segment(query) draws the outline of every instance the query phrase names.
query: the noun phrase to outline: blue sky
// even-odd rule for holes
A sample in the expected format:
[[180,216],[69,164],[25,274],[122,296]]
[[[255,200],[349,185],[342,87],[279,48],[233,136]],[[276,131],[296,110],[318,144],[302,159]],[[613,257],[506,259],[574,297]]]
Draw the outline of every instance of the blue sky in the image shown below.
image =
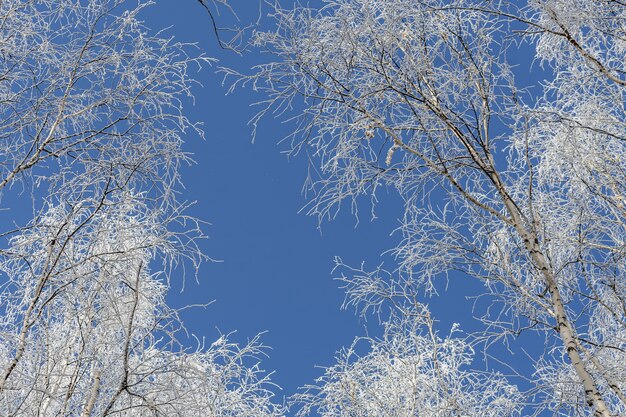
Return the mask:
[[[219,49],[207,14],[194,1],[158,2],[144,16],[145,24],[153,29],[172,25],[168,33],[181,41],[195,42],[210,55],[219,58],[220,63],[197,74],[204,87],[196,90],[196,104],[187,108],[187,114],[192,120],[204,122],[206,141],[192,135],[187,139],[186,150],[192,152],[197,164],[183,169],[186,199],[198,201],[191,213],[212,224],[205,229],[210,238],[203,243],[205,254],[222,262],[203,264],[199,275],[200,285],[188,278],[185,290],[180,294],[181,283],[174,282],[170,303],[178,305],[216,300],[209,308],[188,311],[184,316],[185,324],[191,332],[210,341],[220,332],[237,331],[233,338],[244,342],[258,333],[266,332],[261,340],[271,348],[263,362],[264,369],[276,371],[272,379],[284,389],[279,395],[290,395],[322,372],[314,366],[331,365],[335,352],[352,341],[355,335],[364,333],[364,323],[353,312],[340,309],[344,295],[332,273],[334,255],[354,263],[370,258],[377,265],[379,255],[389,247],[388,236],[401,212],[391,212],[376,222],[370,222],[368,216],[363,217],[357,228],[355,218],[346,210],[334,221],[318,227],[318,220],[299,212],[306,202],[301,192],[307,169],[307,157],[288,158],[284,153],[289,147],[277,143],[290,132],[280,121],[267,119],[262,124],[254,143],[248,122],[256,111],[250,104],[261,98],[245,88],[227,96],[221,75],[214,74],[220,64],[245,70],[255,63],[255,57],[242,57]],[[251,17],[256,10],[238,7],[242,20]]]
[[[244,71],[263,57],[248,55],[243,57],[219,49],[207,14],[197,2],[189,1],[160,1],[144,15],[146,25],[154,29],[171,26],[168,33],[181,41],[194,42],[221,62],[196,74],[205,87],[196,91],[196,104],[186,110],[190,119],[205,123],[206,141],[190,135],[186,149],[194,154],[197,165],[183,169],[186,199],[198,201],[191,213],[212,224],[206,229],[210,239],[203,243],[206,254],[224,262],[205,264],[201,269],[199,286],[189,278],[184,292],[180,293],[180,282],[174,282],[170,302],[177,305],[217,300],[206,309],[194,309],[183,316],[189,331],[210,342],[220,331],[226,333],[236,330],[235,340],[244,341],[261,332],[267,332],[262,339],[271,349],[263,363],[265,369],[276,371],[272,379],[284,389],[278,394],[288,396],[321,374],[320,366],[331,365],[336,351],[352,342],[355,336],[364,334],[365,323],[370,331],[376,333],[376,317],[370,317],[367,324],[351,310],[340,310],[344,295],[331,271],[334,256],[341,256],[347,263],[357,265],[363,260],[372,268],[382,261],[381,254],[393,247],[399,236],[389,234],[397,227],[402,211],[390,191],[377,208],[378,219],[371,221],[368,211],[364,209],[358,224],[346,207],[335,220],[318,226],[318,220],[298,212],[307,203],[301,191],[307,170],[307,158],[303,155],[290,159],[284,153],[289,146],[278,142],[289,133],[289,127],[277,120],[265,119],[253,144],[249,121],[256,111],[250,104],[263,98],[244,88],[226,96],[221,76],[214,72],[220,64]],[[449,286],[433,304],[434,315],[440,321],[438,329],[445,335],[454,321],[471,323],[472,303],[465,301],[465,295],[480,292],[477,284],[451,274]],[[254,19],[258,4],[251,0],[235,6],[243,21]]]

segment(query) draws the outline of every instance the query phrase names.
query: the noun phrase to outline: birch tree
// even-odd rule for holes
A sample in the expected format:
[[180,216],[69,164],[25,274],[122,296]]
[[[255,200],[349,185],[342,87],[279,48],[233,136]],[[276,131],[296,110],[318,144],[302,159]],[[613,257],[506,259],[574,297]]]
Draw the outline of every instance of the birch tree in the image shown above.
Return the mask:
[[[502,417],[519,416],[523,401],[517,388],[509,383],[503,375],[496,372],[473,372],[470,367],[474,360],[474,350],[454,329],[448,337],[442,338],[437,334],[430,314],[424,306],[414,305],[409,314],[393,314],[384,324],[384,335],[380,338],[357,338],[352,346],[340,352],[335,365],[326,369],[324,375],[313,384],[304,387],[304,392],[296,395],[294,399],[302,405],[298,415],[319,415],[325,417],[370,416],[387,416],[391,417],[422,416],[442,417],[453,416],[479,416]],[[364,348],[367,354],[359,354]]]
[[[194,271],[205,258],[195,243],[203,236],[198,221],[186,214],[186,203],[179,200],[179,165],[190,161],[182,146],[185,134],[203,135],[198,126],[187,119],[182,105],[190,99],[194,80],[187,73],[204,68],[211,61],[192,45],[179,44],[162,33],[146,29],[139,16],[151,1],[97,0],[0,1],[0,189],[3,207],[32,207],[32,219],[16,219],[17,227],[2,232],[4,249],[0,253],[0,414],[8,416],[278,416],[282,408],[271,405],[271,384],[257,363],[264,350],[257,338],[240,347],[225,336],[210,344],[198,341],[191,350],[176,310],[168,307],[164,301],[171,280],[181,276],[183,264]],[[11,224],[8,212],[4,213],[5,224]]]
[[3,370],[0,409],[3,415],[28,416],[106,416],[110,415],[157,416],[277,416],[270,400],[269,382],[260,371],[257,362],[263,348],[257,339],[244,346],[238,346],[223,337],[210,345],[190,349],[178,340],[181,325],[177,311],[168,307],[164,301],[168,286],[162,272],[153,272],[150,267],[159,252],[174,251],[171,239],[176,236],[164,227],[152,209],[140,203],[138,196],[127,196],[95,211],[86,203],[70,208],[61,206],[51,207],[38,223],[13,238],[1,268],[8,279],[2,295],[4,313],[1,322],[0,364]]
[[[252,44],[275,56],[248,76],[228,71],[240,83],[248,83],[267,97],[255,123],[271,112],[292,116],[296,127],[291,137],[294,151],[307,148],[317,168],[306,181],[311,196],[308,212],[323,219],[332,218],[343,204],[355,211],[384,197],[381,190],[394,189],[403,201],[403,213],[376,212],[376,216],[400,217],[398,245],[392,249],[397,264],[388,273],[361,271],[344,277],[350,293],[372,309],[424,302],[453,274],[480,280],[494,303],[482,319],[484,331],[474,336],[491,346],[523,332],[535,332],[545,340],[545,353],[533,357],[534,371],[522,375],[532,383],[529,411],[534,414],[616,416],[626,414],[625,355],[626,282],[624,278],[626,133],[624,53],[626,5],[620,1],[535,0],[526,2],[455,0],[325,0],[321,8],[274,9],[276,30],[257,33]],[[422,415],[408,412],[349,411],[358,406],[336,397],[341,378],[358,372],[357,391],[386,378],[387,372],[369,365],[390,342],[385,338],[373,345],[371,355],[346,366],[346,356],[321,379],[320,397],[311,401],[323,404],[326,415]],[[511,55],[529,53],[527,71],[542,66],[546,79],[532,85],[512,67]],[[412,329],[402,337],[414,338]]]

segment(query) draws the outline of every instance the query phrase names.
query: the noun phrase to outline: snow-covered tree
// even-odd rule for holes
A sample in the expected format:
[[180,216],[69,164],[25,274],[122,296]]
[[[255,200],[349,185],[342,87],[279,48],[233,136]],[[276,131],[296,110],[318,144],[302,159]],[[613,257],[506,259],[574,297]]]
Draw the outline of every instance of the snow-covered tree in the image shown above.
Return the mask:
[[125,415],[134,416],[170,415],[175,416],[276,416],[267,382],[257,366],[258,355],[263,351],[256,339],[246,346],[240,347],[222,338],[211,345],[190,350],[177,340],[181,324],[176,310],[167,307],[165,300],[168,285],[164,274],[151,271],[150,266],[159,253],[172,249],[172,235],[149,207],[140,203],[138,196],[128,195],[96,211],[87,204],[51,207],[36,224],[13,238],[2,263],[2,270],[9,281],[3,286],[2,299],[3,315],[0,321],[0,365],[3,372],[0,406],[1,415],[30,416],[80,415],[85,416]]
[[[275,9],[276,31],[257,33],[252,44],[276,56],[249,76],[230,74],[266,94],[266,107],[258,115],[286,113],[299,121],[292,137],[295,151],[307,146],[317,166],[308,180],[313,197],[308,212],[321,218],[332,217],[343,203],[358,211],[363,196],[373,204],[383,197],[382,189],[395,189],[405,204],[399,227],[402,237],[393,251],[398,264],[387,273],[361,271],[345,278],[352,295],[376,308],[399,296],[420,299],[440,288],[441,278],[459,273],[482,281],[493,303],[482,317],[485,331],[474,335],[487,346],[531,330],[545,341],[543,352],[533,357],[535,371],[518,370],[530,385],[528,409],[535,414],[616,416],[626,414],[626,279],[624,267],[626,227],[626,74],[624,70],[626,5],[623,1],[530,0],[521,1],[433,0],[324,0],[322,8]],[[388,382],[396,359],[380,356],[393,341],[388,336],[373,344],[371,354],[353,361],[343,356],[321,381],[320,396],[311,400],[328,415],[390,415],[385,407],[396,407],[399,400],[391,399],[374,411],[365,411],[375,399],[362,393],[380,380]],[[354,378],[354,399],[367,398],[359,404],[350,402],[351,388],[341,391],[342,377]],[[514,66],[515,55],[527,55],[528,66]],[[539,68],[542,80],[519,74]],[[407,341],[415,337],[411,332],[400,333]]]
[[[278,416],[282,407],[272,405],[269,381],[257,364],[264,347],[255,339],[241,347],[224,337],[206,346],[199,340],[191,350],[189,340],[179,340],[183,328],[176,311],[164,303],[171,279],[183,273],[176,265],[187,264],[193,271],[205,257],[195,244],[202,234],[195,219],[185,215],[186,203],[178,201],[179,165],[190,159],[181,146],[184,132],[203,133],[184,116],[183,103],[190,98],[193,81],[188,75],[190,67],[201,68],[210,61],[191,45],[181,44],[145,28],[138,15],[151,1],[99,0],[0,1],[0,189],[3,205],[15,207],[21,216],[32,210],[32,219],[16,218],[18,228],[2,231],[4,249],[0,253],[0,414],[8,416]],[[10,224],[8,214],[3,224]]]
[[[507,417],[520,415],[522,398],[516,387],[509,384],[503,375],[492,372],[476,372],[471,369],[474,353],[470,345],[460,337],[454,334],[442,339],[435,332],[430,314],[423,306],[407,315],[394,315],[384,323],[384,334],[382,338],[357,338],[353,346],[341,352],[337,359],[337,364],[325,370],[325,374],[317,380],[315,385],[306,386],[304,393],[296,395],[295,399],[303,404],[300,415],[319,415],[323,417],[367,417],[371,416],[404,417],[412,416],[447,417],[459,416],[476,417]],[[358,354],[365,349],[365,355]]]

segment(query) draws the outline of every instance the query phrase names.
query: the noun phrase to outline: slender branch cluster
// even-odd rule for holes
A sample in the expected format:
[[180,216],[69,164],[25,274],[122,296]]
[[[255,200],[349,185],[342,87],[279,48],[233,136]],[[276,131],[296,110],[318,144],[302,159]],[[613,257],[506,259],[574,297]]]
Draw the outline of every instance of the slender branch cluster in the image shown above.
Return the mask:
[[[412,311],[412,316],[395,316],[384,323],[385,331],[381,339],[368,338],[356,340],[352,347],[341,352],[335,365],[326,369],[325,375],[318,379],[315,385],[305,386],[305,392],[294,397],[303,405],[299,415],[309,415],[314,412],[324,416],[434,416],[518,416],[521,408],[521,397],[517,389],[508,383],[502,375],[495,373],[480,373],[470,371],[468,367],[472,362],[473,352],[469,344],[461,338],[451,335],[443,339],[436,335],[432,321],[423,306],[421,311]],[[361,356],[359,352],[367,349],[367,354]]]

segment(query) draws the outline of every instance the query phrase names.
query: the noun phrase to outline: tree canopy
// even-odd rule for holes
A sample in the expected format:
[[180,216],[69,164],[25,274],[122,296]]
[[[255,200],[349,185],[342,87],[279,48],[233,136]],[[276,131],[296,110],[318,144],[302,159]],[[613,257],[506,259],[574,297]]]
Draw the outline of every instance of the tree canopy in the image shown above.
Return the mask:
[[[396,263],[389,271],[347,267],[343,277],[351,302],[363,309],[389,310],[409,321],[441,285],[441,279],[457,273],[481,281],[492,304],[479,319],[483,327],[470,336],[488,356],[491,346],[508,342],[525,331],[539,334],[545,345],[544,353],[530,356],[534,370],[518,375],[530,382],[524,412],[563,415],[623,415],[626,411],[624,355],[625,282],[624,277],[624,97],[625,77],[623,69],[625,4],[618,1],[474,1],[328,0],[318,9],[299,8],[275,10],[277,29],[256,34],[255,44],[273,53],[276,59],[237,79],[263,91],[267,99],[261,118],[269,111],[284,111],[298,120],[293,136],[294,148],[308,147],[319,172],[310,182],[310,214],[330,219],[344,202],[354,207],[379,201],[384,190],[394,190],[405,204],[399,228],[402,237],[393,251]],[[371,352],[364,358],[350,360],[351,354],[340,357],[340,370],[331,367],[308,404],[324,415],[474,415],[480,408],[462,402],[462,392],[436,411],[404,411],[391,399],[378,401],[374,392],[352,400],[364,409],[354,413],[341,399],[351,395],[350,385],[335,382],[348,375],[362,388],[363,366],[382,366],[378,347],[395,345],[387,337],[373,342]],[[546,69],[546,78],[538,85],[526,84],[510,57],[525,48],[534,54],[527,59]],[[391,365],[404,356],[399,349],[383,370],[370,370],[369,384],[386,378]],[[409,327],[402,331],[407,339],[420,333]],[[445,382],[447,393],[455,391],[453,382]],[[390,382],[410,382],[410,378],[390,378]],[[507,412],[517,412],[514,400]]]
[[[0,413],[13,416],[213,416],[268,417],[286,415],[334,417],[485,416],[626,416],[626,214],[625,3],[618,0],[497,0],[325,0],[316,7],[271,5],[263,24],[222,38],[216,2],[198,1],[220,46],[264,57],[252,68],[219,68],[231,91],[251,87],[261,99],[253,127],[281,116],[294,128],[289,137],[292,153],[308,155],[311,168],[305,185],[308,213],[326,223],[347,205],[352,212],[399,217],[391,261],[376,268],[345,263],[338,256],[335,271],[346,292],[346,304],[364,316],[377,318],[383,334],[358,336],[315,381],[302,381],[303,389],[283,404],[258,360],[266,349],[258,337],[239,345],[222,336],[213,343],[189,342],[177,310],[165,302],[172,280],[210,258],[197,245],[204,236],[202,221],[189,214],[179,167],[192,159],[183,146],[186,134],[204,135],[202,127],[187,117],[185,106],[199,84],[189,73],[192,66],[206,72],[215,60],[193,44],[186,44],[146,27],[140,16],[151,1],[97,0],[0,1],[0,189],[4,204],[31,204],[33,217],[4,228],[0,264]],[[429,306],[451,277],[479,283],[483,292],[474,302],[476,316],[449,330],[439,328]],[[379,205],[385,198],[398,198],[403,213],[388,214]],[[510,362],[511,352],[524,352],[526,364]]]

